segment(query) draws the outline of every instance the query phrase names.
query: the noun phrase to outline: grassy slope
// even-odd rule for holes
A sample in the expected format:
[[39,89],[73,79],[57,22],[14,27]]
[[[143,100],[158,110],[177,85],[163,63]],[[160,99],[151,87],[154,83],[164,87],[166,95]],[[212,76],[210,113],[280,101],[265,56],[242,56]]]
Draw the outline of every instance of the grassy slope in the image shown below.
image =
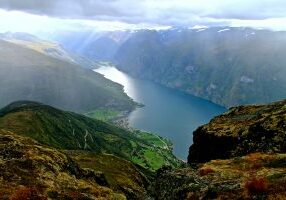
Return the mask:
[[146,189],[149,184],[149,182],[145,176],[140,172],[134,164],[128,161],[110,154],[96,154],[91,152],[81,151],[64,151],[71,157],[83,168],[93,169],[93,170],[102,172],[108,183],[110,188],[111,188],[115,191],[120,193],[124,193],[128,198],[133,199],[146,199],[147,193]]
[[118,110],[114,109],[107,109],[109,108],[105,109],[101,108],[102,109],[97,109],[93,111],[91,111],[85,114],[85,115],[94,119],[95,119],[107,122],[119,116],[122,113]]
[[146,134],[142,135],[142,132],[133,132],[96,120],[74,113],[61,111],[52,107],[31,102],[16,102],[0,110],[0,128],[4,128],[15,132],[16,133],[31,137],[42,143],[58,148],[72,150],[88,150],[93,152],[113,154],[126,159],[130,160],[146,169],[153,171],[164,165],[178,166],[179,164],[178,160],[173,155],[170,146],[167,142],[160,143],[164,140],[158,138],[157,136],[153,136],[154,140],[146,139]]
[[13,101],[20,100],[30,100],[42,102],[64,109],[81,112],[85,112],[102,107],[115,108],[121,110],[131,110],[135,107],[135,103],[123,92],[122,86],[108,80],[101,75],[73,64],[47,56],[43,54],[27,48],[22,47],[18,45],[3,41],[0,41],[0,97],[0,107],[4,106]]

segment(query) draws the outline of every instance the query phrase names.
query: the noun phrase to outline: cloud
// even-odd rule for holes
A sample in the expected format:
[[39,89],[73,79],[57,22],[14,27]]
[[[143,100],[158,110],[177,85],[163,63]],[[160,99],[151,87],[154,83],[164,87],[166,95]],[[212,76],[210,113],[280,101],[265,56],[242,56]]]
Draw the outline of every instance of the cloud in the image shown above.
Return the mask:
[[44,16],[17,11],[9,11],[0,9],[0,32],[5,32],[9,31],[14,32],[28,32],[33,34],[44,33],[52,33],[56,31],[77,31],[79,30],[85,32],[85,31],[90,32],[110,31],[121,30],[127,30],[150,29],[167,29],[171,26],[165,26],[157,24],[143,23],[133,24],[120,21],[111,21],[95,20],[79,19],[59,18],[55,18],[47,16]]
[[215,21],[220,22],[232,19],[239,20],[260,20],[262,19],[286,17],[286,4],[285,0],[139,0],[66,0],[0,0],[0,8],[8,10],[15,10],[27,12],[39,15],[43,15],[61,18],[96,20],[111,21],[119,21],[127,23],[147,23],[169,25],[197,24],[201,22]]
[[[2,16],[0,19],[0,30],[6,30],[8,26],[12,30],[63,29],[87,28],[97,30],[110,30],[133,29],[147,28],[152,29],[164,29],[171,26],[185,26],[192,27],[196,25],[205,26],[248,26],[262,28],[268,28],[278,30],[286,30],[286,0],[0,0],[0,12],[2,8]],[[46,24],[44,28],[42,24],[43,18]]]

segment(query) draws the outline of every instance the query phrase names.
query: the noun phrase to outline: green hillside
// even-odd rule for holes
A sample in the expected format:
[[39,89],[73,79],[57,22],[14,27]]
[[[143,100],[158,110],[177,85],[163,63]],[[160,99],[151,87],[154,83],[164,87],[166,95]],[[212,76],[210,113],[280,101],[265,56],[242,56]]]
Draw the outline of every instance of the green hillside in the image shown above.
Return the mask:
[[181,163],[173,156],[171,146],[169,142],[154,135],[146,133],[141,133],[140,131],[132,132],[101,121],[95,120],[75,113],[62,111],[49,106],[33,102],[22,101],[13,103],[0,110],[0,129],[8,130],[21,135],[28,136],[44,144],[61,149],[70,150],[85,150],[100,153],[112,154],[131,161],[146,169],[153,171],[159,168],[163,165],[177,166]]

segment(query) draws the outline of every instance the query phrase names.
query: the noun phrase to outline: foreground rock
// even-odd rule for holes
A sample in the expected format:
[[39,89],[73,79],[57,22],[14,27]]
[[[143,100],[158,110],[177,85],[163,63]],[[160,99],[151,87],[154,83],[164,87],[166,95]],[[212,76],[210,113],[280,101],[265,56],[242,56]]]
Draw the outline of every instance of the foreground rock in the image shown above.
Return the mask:
[[86,170],[80,167],[71,159],[63,153],[57,150],[43,146],[31,139],[17,135],[11,132],[3,130],[0,130],[0,194],[1,199],[11,199],[15,200],[24,199],[36,199],[40,200],[49,199],[126,199],[126,197],[122,194],[117,193],[107,187],[108,185],[103,175],[92,170]]
[[185,168],[172,171],[173,170],[161,170],[157,176],[154,194],[158,200],[207,199],[281,199],[285,199],[286,193],[286,154],[273,154],[255,153],[247,155],[247,156],[224,160],[216,160],[203,164],[198,165],[196,168]]
[[200,127],[194,132],[194,142],[189,150],[188,163],[199,162],[204,162],[216,159],[222,159],[245,155],[249,153],[257,152],[276,153],[286,152],[286,100],[268,105],[255,105],[235,107],[231,109],[226,113],[213,119],[210,123]]

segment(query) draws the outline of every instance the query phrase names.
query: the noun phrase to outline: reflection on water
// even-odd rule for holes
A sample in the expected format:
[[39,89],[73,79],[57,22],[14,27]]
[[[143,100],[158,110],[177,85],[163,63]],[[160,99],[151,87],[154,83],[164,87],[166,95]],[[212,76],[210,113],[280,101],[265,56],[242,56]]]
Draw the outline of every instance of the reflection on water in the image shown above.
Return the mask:
[[136,83],[136,79],[134,79],[130,77],[126,74],[120,71],[114,67],[100,67],[100,68],[93,70],[99,73],[104,75],[107,78],[111,80],[124,86],[124,92],[128,94],[128,96],[135,100],[139,102],[138,95],[137,90],[136,92],[136,87],[134,87]]
[[136,101],[145,105],[144,107],[137,109],[130,114],[128,119],[130,126],[136,128],[147,131],[154,132],[172,141],[174,145],[174,154],[184,160],[187,159],[188,149],[192,142],[192,132],[199,126],[209,121],[213,117],[225,111],[225,108],[222,107],[205,100],[189,95],[184,94],[157,84],[150,81],[133,78],[111,66],[106,68],[105,66],[95,70],[95,71],[102,74],[107,78],[124,86],[124,91],[132,98]]

